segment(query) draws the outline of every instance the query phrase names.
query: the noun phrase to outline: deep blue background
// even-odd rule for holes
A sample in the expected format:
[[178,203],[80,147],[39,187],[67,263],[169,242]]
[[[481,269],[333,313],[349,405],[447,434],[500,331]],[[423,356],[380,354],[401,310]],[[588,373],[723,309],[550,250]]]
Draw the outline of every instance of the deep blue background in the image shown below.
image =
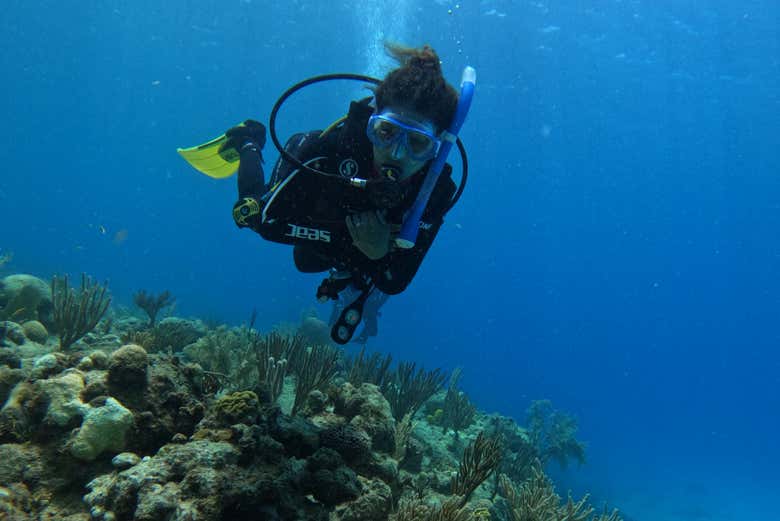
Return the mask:
[[[117,300],[128,304],[135,289],[170,290],[178,297],[178,313],[240,322],[257,306],[264,328],[282,321],[294,322],[314,304],[313,292],[320,277],[296,273],[288,250],[233,226],[234,180],[215,182],[191,170],[174,151],[201,142],[250,116],[266,121],[275,98],[290,84],[314,74],[342,71],[382,74],[391,66],[379,49],[383,36],[413,45],[433,44],[453,84],[467,63],[478,70],[477,97],[462,136],[472,161],[468,190],[448,219],[410,290],[388,302],[374,348],[433,367],[465,366],[463,385],[481,407],[521,418],[530,400],[544,397],[580,418],[581,437],[589,442],[589,465],[558,475],[561,484],[617,503],[636,519],[779,519],[771,496],[778,490],[780,383],[780,297],[780,187],[779,6],[771,0],[735,3],[720,1],[463,2],[403,1],[392,7],[382,2],[267,2],[123,1],[83,3],[7,0],[0,15],[2,147],[0,151],[0,248],[16,253],[11,269],[47,277],[55,272],[86,273],[109,281]],[[279,134],[326,126],[363,90],[346,83],[305,92],[285,107]],[[267,147],[268,164],[277,155]]]

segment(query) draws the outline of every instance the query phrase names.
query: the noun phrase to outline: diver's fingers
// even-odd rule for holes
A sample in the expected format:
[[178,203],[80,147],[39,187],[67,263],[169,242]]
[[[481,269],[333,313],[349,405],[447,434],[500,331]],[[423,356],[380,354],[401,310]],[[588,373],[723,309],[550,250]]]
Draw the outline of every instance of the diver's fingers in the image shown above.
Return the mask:
[[352,215],[349,215],[346,219],[346,224],[349,232],[353,239],[356,237],[357,233],[357,227],[355,223],[354,217],[356,216]]

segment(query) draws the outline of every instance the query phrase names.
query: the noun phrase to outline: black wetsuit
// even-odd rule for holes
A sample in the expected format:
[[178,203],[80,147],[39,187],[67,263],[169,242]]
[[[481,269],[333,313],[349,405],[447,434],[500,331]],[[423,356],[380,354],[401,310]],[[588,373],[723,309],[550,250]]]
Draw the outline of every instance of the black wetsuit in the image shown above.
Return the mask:
[[[369,179],[376,175],[373,165],[373,150],[365,132],[367,122],[374,109],[365,101],[352,103],[346,121],[322,136],[320,131],[297,134],[288,139],[285,150],[302,162],[320,171],[338,173],[341,177],[323,175],[300,169],[280,157],[275,166],[269,184],[265,183],[260,153],[250,146],[241,151],[238,179],[239,205],[246,197],[259,201],[261,213],[248,218],[245,224],[267,240],[294,245],[295,266],[302,272],[322,272],[331,268],[350,272],[354,281],[371,284],[384,293],[397,294],[403,291],[412,280],[440,227],[456,189],[451,177],[451,167],[446,165],[436,185],[421,219],[419,233],[414,247],[410,249],[391,248],[390,252],[378,260],[371,260],[354,246],[345,221],[350,214],[379,209],[370,199],[365,189],[352,186],[346,180],[353,177]],[[413,204],[425,176],[423,171],[400,183],[402,190],[401,202],[387,210],[387,219],[396,229],[402,223],[404,214]]]

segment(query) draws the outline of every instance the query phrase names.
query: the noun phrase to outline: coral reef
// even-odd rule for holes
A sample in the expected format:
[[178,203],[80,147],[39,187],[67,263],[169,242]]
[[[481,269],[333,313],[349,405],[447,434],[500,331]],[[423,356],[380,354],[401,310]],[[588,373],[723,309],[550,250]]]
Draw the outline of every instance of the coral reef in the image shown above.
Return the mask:
[[294,460],[283,461],[278,465],[248,465],[254,461],[242,458],[242,453],[236,446],[225,441],[196,440],[182,445],[165,445],[153,456],[124,471],[99,476],[86,485],[90,491],[84,497],[94,520],[124,519],[145,520],[171,519],[182,520],[189,519],[208,520],[231,519],[325,519],[323,506],[315,503],[293,501],[296,482],[303,479],[305,468]]
[[[536,404],[527,431],[509,418],[480,413],[458,387],[460,370],[453,372],[446,390],[441,369],[430,371],[402,361],[392,369],[390,355],[360,353],[343,364],[343,350],[314,340],[319,325],[310,320],[306,328],[262,334],[252,326],[207,328],[201,321],[170,317],[148,323],[116,307],[104,315],[108,303],[104,288],[84,280],[81,294],[56,279],[51,327],[43,315],[0,323],[0,519],[88,521],[232,521],[302,519],[320,521],[476,521],[492,519],[498,521],[620,521],[616,512],[596,516],[586,500],[562,502],[542,470],[542,458],[577,457],[576,425],[567,415]],[[48,330],[65,337],[61,350]]]

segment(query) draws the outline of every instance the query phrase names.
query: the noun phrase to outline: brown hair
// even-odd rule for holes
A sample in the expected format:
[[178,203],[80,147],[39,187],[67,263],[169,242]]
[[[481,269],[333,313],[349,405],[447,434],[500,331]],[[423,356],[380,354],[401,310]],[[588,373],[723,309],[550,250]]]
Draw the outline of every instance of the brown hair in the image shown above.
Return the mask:
[[389,55],[399,62],[401,66],[389,72],[382,82],[374,90],[377,108],[381,110],[390,105],[411,110],[430,119],[440,132],[448,128],[454,116],[458,101],[457,91],[443,78],[439,57],[431,47],[426,45],[419,49],[386,42],[385,47]]

